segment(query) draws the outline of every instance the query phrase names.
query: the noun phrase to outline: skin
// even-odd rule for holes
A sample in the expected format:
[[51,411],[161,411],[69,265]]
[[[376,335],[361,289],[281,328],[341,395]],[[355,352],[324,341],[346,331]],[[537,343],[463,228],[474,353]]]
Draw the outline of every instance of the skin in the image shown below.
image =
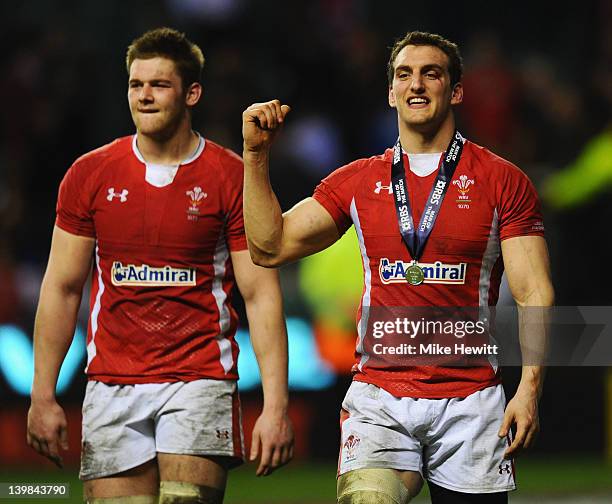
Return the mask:
[[[283,215],[269,180],[269,165],[270,149],[290,110],[288,105],[273,101],[252,104],[243,112],[243,155],[245,162],[244,213],[250,253],[255,263],[268,267],[276,267],[317,252],[329,246],[340,237],[332,217],[314,198],[307,198]],[[455,122],[452,107],[463,101],[463,88],[461,83],[452,84],[448,70],[448,58],[442,50],[432,46],[416,46],[408,45],[399,52],[394,62],[394,77],[388,91],[389,105],[397,110],[399,135],[403,150],[412,153],[432,153],[445,151],[454,132]],[[540,237],[525,236],[504,240],[501,245],[507,276],[514,299],[520,308],[552,306],[554,300],[546,241]],[[532,445],[539,429],[538,400],[541,393],[544,373],[542,365],[523,365],[522,377],[515,396],[508,403],[498,436],[505,437],[513,426],[517,427],[515,439],[505,453],[506,458],[515,457]],[[546,344],[546,324],[542,322],[537,330],[528,330],[525,322],[521,327],[521,346],[525,350],[528,337],[535,337],[539,344],[539,357],[543,354]],[[423,483],[419,472],[403,471],[400,476],[412,496],[417,495]]]
[[160,164],[177,164],[190,155],[197,147],[199,139],[191,128],[191,110],[199,101],[202,95],[202,86],[198,83],[193,83],[185,88],[173,62],[166,58],[156,57],[144,60],[135,59],[130,67],[128,86],[128,102],[133,121],[136,127],[138,147],[144,158],[149,162]]
[[545,369],[543,365],[531,365],[544,362],[548,343],[548,327],[549,307],[554,304],[554,291],[551,278],[549,257],[546,242],[543,237],[531,236],[512,238],[502,241],[501,246],[505,270],[511,292],[519,308],[519,336],[524,361],[530,364],[522,366],[521,380],[514,396],[509,402],[506,408],[503,422],[499,432],[500,437],[507,436],[512,426],[516,426],[516,433],[513,441],[505,453],[506,458],[516,457],[533,445],[539,431],[538,402],[542,392]]
[[452,86],[448,68],[448,57],[440,49],[429,46],[414,46],[408,45],[399,52],[394,63],[394,77],[388,93],[389,105],[397,110],[399,134],[402,146],[406,152],[417,153],[427,153],[442,152],[446,149],[454,131],[455,125],[452,107],[461,103],[463,99],[463,90],[461,82]]
[[[47,269],[42,284],[34,331],[35,372],[27,428],[27,442],[36,451],[61,466],[61,450],[68,449],[66,415],[54,396],[58,373],[73,336],[83,288],[92,266],[94,239],[74,235],[55,226]],[[277,272],[255,265],[246,250],[230,253],[237,285],[244,297],[253,345],[261,371],[265,405],[253,431],[251,460],[259,459],[256,475],[267,475],[290,461],[293,455],[293,430],[288,416],[287,369],[287,338],[282,309],[282,296]],[[185,88],[173,62],[164,57],[133,61],[130,69],[128,101],[137,132],[138,146],[146,161],[162,164],[177,164],[194,152],[199,140],[191,128],[191,109],[201,98],[201,86],[195,83]],[[86,496],[91,498],[133,495],[157,495],[160,477],[224,489],[228,470],[221,459],[184,455],[158,454],[157,459],[113,477],[87,481],[85,485]]]

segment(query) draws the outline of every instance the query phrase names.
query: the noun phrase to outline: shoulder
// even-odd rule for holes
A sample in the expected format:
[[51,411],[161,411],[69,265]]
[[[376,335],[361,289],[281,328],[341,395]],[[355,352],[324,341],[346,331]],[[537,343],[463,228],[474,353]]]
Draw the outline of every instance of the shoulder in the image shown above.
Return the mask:
[[241,205],[244,172],[243,159],[233,151],[219,144],[208,139],[205,139],[205,146],[200,159],[201,167],[211,174],[210,183],[217,187],[225,204],[232,205],[232,202],[239,201]]
[[322,182],[331,185],[349,184],[353,183],[358,184],[366,176],[375,173],[378,168],[383,168],[388,167],[392,150],[388,149],[384,153],[366,158],[358,159],[339,168],[328,175]]
[[113,161],[121,159],[132,153],[132,136],[126,136],[113,141],[86,153],[75,160],[71,168],[72,171],[89,172],[95,171]]
[[[539,200],[536,188],[526,173],[513,163],[501,157],[482,147],[472,143],[469,150],[473,155],[472,163],[474,171],[481,174],[480,180],[486,181],[485,183],[496,207],[500,212],[501,218],[506,221],[513,216],[520,219],[526,216],[536,219],[535,226],[541,226],[541,218],[539,206]],[[537,229],[533,227],[526,231],[522,228],[521,232],[529,233]]]
[[218,163],[220,167],[230,170],[243,170],[243,160],[239,155],[230,149],[208,139],[205,139],[205,146],[203,154],[208,161],[214,163]]
[[205,139],[205,146],[202,158],[203,161],[210,164],[215,171],[224,179],[238,180],[242,183],[244,167],[242,158],[232,150],[208,139]]
[[84,154],[75,160],[66,173],[64,177],[64,181],[70,180],[69,184],[75,183],[80,187],[89,182],[95,183],[94,181],[98,179],[108,165],[117,160],[121,160],[132,153],[132,136],[128,136],[120,138]]
[[123,157],[132,152],[132,135],[116,139],[111,142],[99,147],[80,156],[75,162],[75,164],[92,164],[104,162]]
[[[113,160],[125,158],[126,154],[131,152],[131,137],[122,137],[84,154],[75,160],[65,174],[60,184],[58,199],[58,209],[77,208],[82,204],[81,211],[90,204],[104,178],[105,169]],[[65,223],[68,227],[74,224]]]
[[493,178],[493,181],[497,180],[504,181],[504,180],[516,178],[529,180],[527,175],[516,165],[510,161],[494,153],[488,149],[470,141],[466,141],[466,150],[471,158],[471,162],[485,171],[489,178]]

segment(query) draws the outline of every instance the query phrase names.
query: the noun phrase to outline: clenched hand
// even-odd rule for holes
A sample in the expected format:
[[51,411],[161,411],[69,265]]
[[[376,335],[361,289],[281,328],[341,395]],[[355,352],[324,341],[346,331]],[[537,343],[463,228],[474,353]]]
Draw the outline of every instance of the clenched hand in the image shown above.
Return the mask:
[[281,105],[280,100],[272,100],[264,103],[256,103],[248,107],[243,113],[243,121],[242,128],[245,151],[259,152],[263,150],[269,149],[276,135],[280,129],[286,116],[290,109],[289,105]]

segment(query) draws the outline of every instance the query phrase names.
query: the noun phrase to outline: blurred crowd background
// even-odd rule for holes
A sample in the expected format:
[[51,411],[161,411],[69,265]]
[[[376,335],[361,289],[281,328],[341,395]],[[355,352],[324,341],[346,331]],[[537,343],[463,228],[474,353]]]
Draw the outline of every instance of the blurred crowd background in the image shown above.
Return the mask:
[[[262,0],[36,1],[0,3],[0,100],[0,324],[18,326],[31,335],[39,287],[48,255],[58,185],[69,165],[81,154],[133,131],[127,104],[126,48],[142,31],[159,26],[175,26],[200,45],[206,58],[203,80],[204,96],[195,116],[195,126],[204,136],[242,153],[241,113],[252,102],[278,98],[293,109],[272,154],[272,180],[284,210],[311,193],[319,180],[335,168],[354,159],[376,154],[392,145],[397,135],[396,114],[387,104],[386,63],[393,40],[414,29],[437,32],[460,44],[465,64],[465,102],[456,110],[463,135],[516,163],[532,178],[542,196],[558,304],[612,306],[610,247],[612,161],[612,2],[586,0],[565,5],[549,2],[408,2],[400,0],[323,0],[301,1]],[[361,281],[339,253],[323,260],[287,266],[282,273],[288,315],[310,322],[321,358],[334,373],[334,380],[316,392],[295,392],[298,416],[307,417],[304,456],[335,458],[338,405],[348,382],[347,366],[353,347],[352,319]],[[543,431],[538,451],[605,454],[605,370],[598,368],[551,369],[542,405]],[[15,426],[27,401],[13,391],[0,372],[0,421],[12,412]],[[78,407],[84,379],[78,377],[65,399]],[[578,422],[585,428],[580,437],[572,436]]]

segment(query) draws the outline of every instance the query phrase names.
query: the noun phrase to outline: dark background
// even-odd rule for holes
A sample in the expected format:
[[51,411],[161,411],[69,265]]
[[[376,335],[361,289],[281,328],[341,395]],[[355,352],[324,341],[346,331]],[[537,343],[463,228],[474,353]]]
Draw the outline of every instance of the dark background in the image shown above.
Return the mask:
[[[31,334],[38,291],[48,254],[58,185],[69,165],[81,154],[133,131],[126,98],[125,50],[131,41],[147,29],[168,25],[184,31],[205,52],[204,97],[193,121],[202,135],[241,153],[241,112],[253,102],[279,98],[293,109],[272,154],[272,180],[284,210],[310,194],[321,178],[347,161],[381,152],[397,137],[396,114],[387,104],[386,62],[393,40],[414,29],[437,32],[460,44],[465,62],[465,103],[456,110],[462,134],[516,163],[531,177],[542,195],[558,305],[611,305],[610,243],[612,158],[603,158],[599,169],[609,174],[579,202],[567,203],[550,182],[576,165],[592,140],[610,137],[612,93],[612,4],[604,0],[567,4],[531,2],[432,2],[323,0],[313,1],[181,0],[115,1],[7,2],[0,3],[0,103],[0,324],[15,324]],[[605,368],[551,368],[541,406],[542,432],[536,452],[604,456],[607,430]],[[340,372],[336,385],[321,392],[294,392],[293,397],[306,421],[303,456],[333,460],[337,455],[337,410],[349,378]],[[312,314],[295,284],[296,265],[282,270],[288,314],[309,318]],[[28,402],[11,391],[0,374],[0,424],[22,417]],[[62,401],[77,408],[82,398],[84,378],[78,378]],[[518,379],[518,369],[505,370],[510,393]],[[257,392],[245,395],[245,404],[258,402]],[[0,463],[14,463],[14,459],[0,456]]]

